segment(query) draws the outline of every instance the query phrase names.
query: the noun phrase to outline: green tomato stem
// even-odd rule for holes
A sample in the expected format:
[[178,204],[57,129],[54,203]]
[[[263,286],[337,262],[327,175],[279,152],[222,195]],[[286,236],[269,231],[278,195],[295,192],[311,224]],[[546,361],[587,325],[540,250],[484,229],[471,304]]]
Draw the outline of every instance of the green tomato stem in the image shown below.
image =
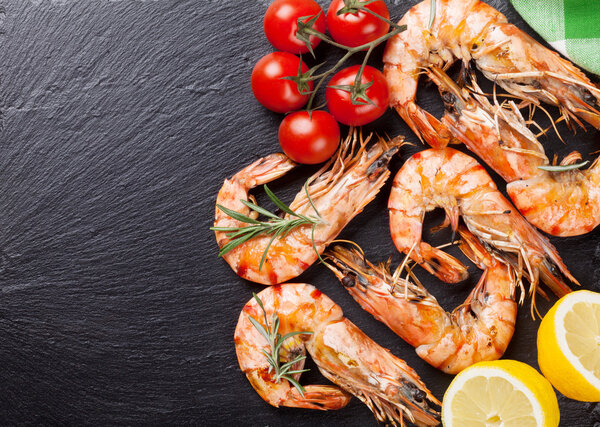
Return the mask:
[[[394,24],[394,29],[390,32],[368,43],[354,47],[345,46],[334,41],[324,34],[313,28],[306,28],[304,31],[308,34],[316,37],[325,42],[341,49],[346,50],[346,52],[342,57],[332,68],[325,72],[313,78],[319,79],[308,101],[306,110],[310,111],[312,107],[314,99],[318,91],[325,79],[340,68],[350,56],[360,51],[367,50],[367,52],[355,80],[355,84],[359,84],[362,77],[363,71],[368,59],[374,48],[383,42],[405,30],[406,26],[398,26]],[[382,16],[380,19],[384,19]]]

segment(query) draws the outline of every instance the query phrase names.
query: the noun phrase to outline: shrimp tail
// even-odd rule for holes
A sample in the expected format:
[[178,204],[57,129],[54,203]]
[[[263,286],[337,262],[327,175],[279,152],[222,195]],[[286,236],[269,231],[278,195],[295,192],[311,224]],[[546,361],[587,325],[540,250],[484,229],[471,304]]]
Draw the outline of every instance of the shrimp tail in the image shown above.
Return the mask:
[[419,249],[419,253],[421,257],[421,261],[419,263],[424,269],[447,283],[458,283],[468,278],[468,272],[467,267],[454,257],[441,250],[431,246],[424,242],[420,242]]
[[287,394],[287,398],[281,406],[300,408],[322,410],[337,410],[346,406],[351,399],[351,395],[335,386],[325,385],[306,385],[304,388],[304,396],[295,388],[291,388]]
[[443,148],[452,143],[457,142],[443,123],[434,116],[413,102],[410,102],[403,106],[396,106],[395,108],[398,113],[405,121],[422,142],[429,144],[432,148]]
[[237,179],[248,189],[276,180],[298,165],[281,153],[274,153],[260,159],[251,164],[235,174],[233,179]]
[[481,269],[484,270],[492,265],[493,262],[490,253],[491,248],[486,248],[482,242],[465,227],[461,225],[458,228],[458,232],[461,238],[459,244],[459,248],[467,258]]

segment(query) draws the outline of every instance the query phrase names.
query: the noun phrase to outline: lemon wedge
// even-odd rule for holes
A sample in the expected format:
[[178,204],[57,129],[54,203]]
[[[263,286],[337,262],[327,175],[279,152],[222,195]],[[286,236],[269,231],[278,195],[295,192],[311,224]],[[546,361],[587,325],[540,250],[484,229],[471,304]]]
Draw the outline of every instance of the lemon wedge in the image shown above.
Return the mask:
[[497,360],[488,362],[479,362],[464,370],[455,377],[444,395],[442,407],[442,422],[445,427],[542,427],[556,427],[559,423],[559,411],[557,399],[550,383],[532,367],[524,363],[512,360]]
[[566,295],[562,298],[550,309],[541,322],[537,337],[538,361],[541,371],[557,390],[567,397],[581,401],[600,401],[600,293],[584,290],[580,290]]

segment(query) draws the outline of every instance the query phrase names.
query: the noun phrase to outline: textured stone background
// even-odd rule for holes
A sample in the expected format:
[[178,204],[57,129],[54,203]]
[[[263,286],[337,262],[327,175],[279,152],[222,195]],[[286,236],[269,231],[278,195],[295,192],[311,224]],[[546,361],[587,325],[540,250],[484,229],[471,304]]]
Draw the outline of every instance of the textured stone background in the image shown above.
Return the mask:
[[[253,64],[272,49],[262,33],[262,16],[269,1],[242,1],[5,0],[0,18],[4,35],[0,36],[0,103],[1,107],[0,172],[0,418],[2,424],[89,424],[320,425],[376,425],[370,411],[356,399],[344,410],[329,413],[271,408],[258,397],[237,367],[232,337],[241,306],[262,286],[241,281],[217,255],[211,227],[216,194],[223,180],[259,157],[278,150],[276,132],[281,116],[264,110],[253,98],[248,81]],[[437,397],[441,398],[451,378],[423,363],[407,345],[357,306],[325,268],[315,265],[298,279],[312,283],[341,305],[349,318],[378,342],[408,361],[420,374]],[[342,237],[358,241],[374,261],[395,254],[387,226],[386,200],[389,186],[344,232]],[[582,237],[553,240],[568,266],[586,288],[599,290],[600,235],[598,231]],[[516,334],[505,356],[536,365],[535,331],[539,325],[521,308]],[[590,426],[600,420],[599,410],[594,404],[578,403],[559,396],[563,426]],[[473,268],[473,279],[461,285],[443,285],[421,272],[422,279],[448,310],[462,302],[479,275]],[[597,150],[600,139],[596,131],[580,132],[574,138],[561,126],[567,142],[564,147],[553,134],[548,139],[548,151],[564,155],[577,146],[587,153]],[[417,139],[391,111],[367,129],[391,135],[404,134],[415,144]],[[275,192],[288,202],[314,167],[296,170],[286,182],[272,185]],[[421,104],[440,115],[441,106],[434,88],[420,91]],[[389,1],[393,19],[399,19],[414,1]],[[529,32],[506,0],[491,2]],[[340,53],[323,45],[317,49],[318,58],[338,58]],[[315,368],[302,379],[306,383],[323,380]],[[401,158],[423,147],[418,145],[405,150]],[[396,171],[403,160],[397,158],[391,166]],[[433,215],[432,223],[441,220],[441,214]],[[372,61],[379,66],[381,51]],[[541,301],[544,312],[550,304]]]

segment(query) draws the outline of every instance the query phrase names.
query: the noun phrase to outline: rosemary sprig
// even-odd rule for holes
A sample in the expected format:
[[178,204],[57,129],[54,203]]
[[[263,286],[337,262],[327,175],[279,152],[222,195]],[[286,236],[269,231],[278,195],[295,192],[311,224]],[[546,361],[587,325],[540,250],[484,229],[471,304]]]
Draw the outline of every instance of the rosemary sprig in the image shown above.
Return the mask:
[[318,216],[306,216],[293,211],[278,198],[275,195],[265,184],[264,189],[266,194],[276,207],[293,218],[282,218],[255,204],[246,200],[241,200],[242,203],[253,211],[270,218],[268,221],[260,221],[247,216],[218,204],[216,206],[227,215],[236,220],[250,225],[242,227],[210,227],[211,230],[225,232],[230,241],[221,248],[219,252],[219,257],[221,257],[233,249],[243,244],[254,237],[261,235],[272,235],[262,255],[259,265],[259,272],[265,261],[269,249],[271,245],[276,238],[282,238],[295,228],[304,225],[313,225],[313,234],[315,226],[324,222],[319,213],[311,200],[306,183],[304,187],[309,201]]
[[291,332],[282,336],[278,332],[280,323],[280,319],[276,312],[273,313],[271,324],[269,323],[265,309],[261,300],[255,292],[253,296],[262,310],[265,324],[264,328],[257,320],[250,316],[247,317],[253,325],[267,341],[270,347],[270,351],[262,350],[269,363],[269,373],[274,372],[275,378],[275,382],[279,383],[281,379],[285,379],[295,386],[303,398],[305,390],[292,376],[292,375],[309,371],[309,369],[295,370],[291,370],[292,366],[301,361],[307,358],[305,355],[299,356],[292,360],[280,365],[280,351],[283,344],[288,338],[298,335],[309,334],[314,334],[310,331],[299,331]]
[[567,165],[554,165],[538,166],[538,170],[539,169],[552,172],[560,172],[572,170],[579,169],[588,164],[589,162],[590,161],[585,161],[580,163]]

